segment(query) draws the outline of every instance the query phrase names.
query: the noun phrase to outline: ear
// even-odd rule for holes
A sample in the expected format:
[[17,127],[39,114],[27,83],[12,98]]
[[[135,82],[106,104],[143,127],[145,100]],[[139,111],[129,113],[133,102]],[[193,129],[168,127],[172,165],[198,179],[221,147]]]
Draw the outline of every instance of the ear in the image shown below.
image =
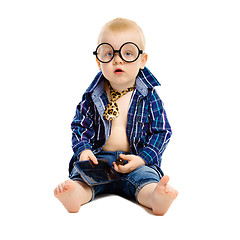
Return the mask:
[[101,70],[101,66],[100,62],[96,57],[96,61],[99,68],[99,70]]
[[148,58],[148,56],[145,52],[142,56],[141,62],[140,69],[144,69],[146,63]]

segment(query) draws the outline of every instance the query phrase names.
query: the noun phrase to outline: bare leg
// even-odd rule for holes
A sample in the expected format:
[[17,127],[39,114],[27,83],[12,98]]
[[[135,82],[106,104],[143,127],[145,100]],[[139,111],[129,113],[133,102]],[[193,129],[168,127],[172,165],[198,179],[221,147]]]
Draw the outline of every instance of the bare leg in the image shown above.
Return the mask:
[[92,191],[89,186],[88,186],[84,183],[79,181],[67,180],[66,181],[60,184],[55,188],[54,193],[55,197],[59,199],[60,201],[69,212],[74,213],[78,212],[81,206],[82,205],[90,201],[92,197]]
[[165,175],[162,178],[158,183],[151,183],[143,187],[140,191],[138,195],[138,200],[140,204],[144,206],[152,209],[154,214],[163,216],[167,211],[175,198],[177,197],[178,193],[178,192],[169,185],[167,184],[169,180],[169,177]]

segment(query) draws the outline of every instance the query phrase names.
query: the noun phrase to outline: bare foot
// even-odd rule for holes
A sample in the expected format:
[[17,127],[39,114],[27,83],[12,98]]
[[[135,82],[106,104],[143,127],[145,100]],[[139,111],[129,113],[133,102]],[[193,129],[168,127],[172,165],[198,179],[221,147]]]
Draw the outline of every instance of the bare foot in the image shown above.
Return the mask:
[[157,185],[152,194],[152,206],[153,212],[155,215],[159,215],[163,216],[167,211],[175,198],[177,197],[178,193],[178,192],[169,185],[167,184],[169,180],[169,177],[166,175],[162,177],[160,181]]
[[77,181],[67,180],[66,181],[60,184],[55,188],[54,193],[55,197],[59,199],[60,201],[69,212],[74,213],[78,212],[82,204],[86,203],[86,202],[90,201],[91,197],[91,189],[88,187],[84,185],[86,184]]

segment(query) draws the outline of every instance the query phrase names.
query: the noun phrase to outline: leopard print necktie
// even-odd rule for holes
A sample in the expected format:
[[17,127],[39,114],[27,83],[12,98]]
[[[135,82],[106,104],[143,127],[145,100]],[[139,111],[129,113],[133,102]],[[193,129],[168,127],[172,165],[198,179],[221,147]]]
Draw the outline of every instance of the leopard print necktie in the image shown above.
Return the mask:
[[114,91],[109,82],[108,83],[110,89],[111,99],[104,112],[103,116],[104,116],[106,120],[111,121],[115,119],[119,116],[119,109],[117,104],[116,101],[121,97],[127,93],[134,90],[135,88],[135,84],[131,87],[130,87],[123,91],[122,92]]

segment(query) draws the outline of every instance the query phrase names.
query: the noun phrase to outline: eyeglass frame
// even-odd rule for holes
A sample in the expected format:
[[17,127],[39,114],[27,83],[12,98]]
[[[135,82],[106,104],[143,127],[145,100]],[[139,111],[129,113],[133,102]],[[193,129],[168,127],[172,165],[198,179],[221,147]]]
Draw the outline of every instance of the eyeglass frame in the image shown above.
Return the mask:
[[[96,49],[93,53],[93,55],[96,55],[96,58],[102,63],[108,63],[112,61],[115,56],[115,53],[119,53],[120,58],[124,61],[128,63],[130,63],[134,62],[138,59],[141,54],[143,54],[143,50],[140,50],[138,46],[135,43],[131,42],[127,42],[123,44],[122,44],[120,48],[118,49],[120,50],[115,50],[111,44],[107,43],[102,43],[98,45]],[[136,46],[138,50],[138,55],[135,60],[131,61],[127,61],[124,59],[123,58],[121,54],[121,49],[127,44],[129,44],[130,43]],[[103,44],[107,44],[108,45],[112,48],[113,52],[113,54],[112,58],[108,61],[106,62],[99,59],[98,56],[97,51],[99,47],[103,45]]]

